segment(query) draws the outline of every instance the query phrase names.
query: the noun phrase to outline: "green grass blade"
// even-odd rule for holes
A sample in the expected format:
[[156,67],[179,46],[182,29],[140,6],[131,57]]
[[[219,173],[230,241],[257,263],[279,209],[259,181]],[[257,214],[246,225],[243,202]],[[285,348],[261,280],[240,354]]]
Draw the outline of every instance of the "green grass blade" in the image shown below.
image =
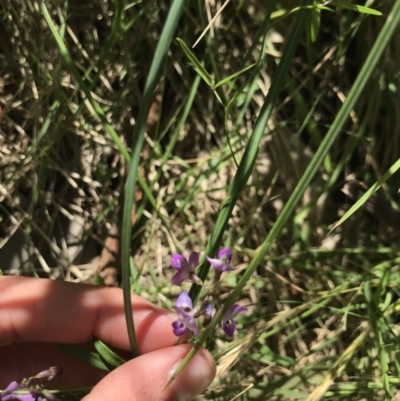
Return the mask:
[[306,170],[265,240],[236,287],[229,297],[221,310],[216,317],[220,319],[239,294],[259,264],[265,256],[274,240],[277,238],[309,184],[312,180],[317,172],[329,150],[340,133],[343,126],[355,104],[359,98],[369,79],[379,61],[381,56],[400,21],[400,0],[397,0],[388,18],[366,60],[361,70],[335,120]]
[[310,17],[311,21],[310,26],[310,35],[312,43],[316,42],[320,28],[321,14],[321,10],[317,8],[315,8],[315,9],[311,11],[311,15]]
[[[221,242],[224,231],[240,193],[243,191],[254,167],[260,143],[265,134],[265,130],[276,101],[282,89],[293,56],[303,29],[307,21],[307,16],[309,11],[305,8],[301,8],[297,16],[296,22],[287,44],[268,93],[252,133],[250,137],[238,169],[228,193],[227,197],[220,210],[215,227],[210,240],[204,252],[205,255],[212,255],[216,253],[217,249]],[[199,277],[204,281],[208,273],[209,265],[203,259],[199,272]],[[201,287],[194,283],[190,290],[190,295],[194,303],[195,303],[199,295]],[[311,0],[307,0],[305,4],[311,3]]]
[[364,204],[391,176],[400,169],[400,159],[395,163],[394,163],[384,175],[373,185],[371,187],[341,218],[333,227],[331,231],[332,231],[342,224]]
[[[209,255],[215,253],[221,241],[223,233],[227,224],[234,206],[238,197],[243,190],[252,171],[258,151],[259,145],[263,136],[274,106],[282,87],[302,31],[307,21],[307,10],[303,8],[298,14],[284,53],[275,75],[256,124],[248,143],[246,149],[223,206],[220,211],[213,233],[205,251],[205,255]],[[175,378],[186,365],[212,332],[236,297],[239,292],[236,288],[229,297],[227,301],[219,311],[205,331],[202,333],[192,349],[178,368],[171,381]],[[191,286],[190,295],[195,303],[200,292],[201,287],[195,284]],[[209,269],[209,265],[203,263],[198,275],[204,280],[206,277]],[[312,2],[306,0],[305,4]]]
[[123,215],[121,235],[121,254],[122,276],[122,285],[124,296],[125,313],[131,349],[134,356],[138,356],[139,352],[135,336],[131,301],[130,258],[131,254],[130,250],[132,227],[131,220],[136,179],[137,179],[139,162],[144,139],[148,116],[153,100],[155,88],[156,89],[163,66],[164,59],[168,51],[177,25],[181,16],[185,2],[184,0],[175,0],[171,6],[164,27],[160,36],[145,85],[141,107],[139,111],[135,133],[133,137],[132,154],[124,192]]
[[108,121],[106,116],[103,110],[97,101],[93,97],[89,89],[80,75],[70,54],[51,17],[44,2],[40,0],[40,8],[45,19],[58,45],[60,53],[77,82],[80,88],[83,92],[108,133],[111,137],[123,157],[127,160],[129,160],[129,154],[125,146],[116,131]]
[[100,340],[95,338],[94,345],[96,349],[101,358],[109,365],[113,368],[116,368],[120,366],[126,362],[126,361],[114,352],[105,344]]
[[246,67],[235,73],[221,80],[217,83],[215,84],[213,88],[214,90],[220,86],[228,82],[254,67],[257,64],[255,63],[251,65]]
[[57,344],[57,348],[61,353],[80,360],[92,366],[102,370],[111,371],[105,364],[101,358],[97,353],[82,349],[76,346],[64,344]]
[[178,38],[175,40],[177,40],[186,56],[188,58],[194,69],[197,73],[208,85],[212,87],[214,84],[212,77],[210,75],[201,63],[196,57],[193,53],[186,45],[182,39]]
[[366,7],[358,5],[350,4],[347,2],[340,0],[333,0],[330,4],[337,6],[341,8],[350,10],[358,12],[364,14],[366,14],[378,16],[382,16],[382,13],[376,10]]
[[[319,169],[335,140],[339,135],[344,124],[366,85],[381,57],[383,52],[396,29],[400,21],[400,0],[397,0],[363,66],[336,118],[306,170],[271,230],[236,286],[212,321],[196,342],[194,347],[186,357],[174,376],[175,378],[205,341],[219,323],[231,304],[233,304],[245,285],[268,252],[270,247],[281,232],[302,196]],[[233,199],[237,199],[238,194],[244,179],[248,178],[247,169],[251,169],[252,165],[248,150],[250,146],[255,144],[253,137],[260,120],[264,121],[265,113],[270,113],[271,104],[264,104],[263,108],[237,173],[228,196],[232,196],[232,201],[227,202],[226,206],[219,214],[215,230],[206,251],[210,249],[222,237],[225,219],[229,219]],[[305,15],[300,12],[294,28],[289,40],[293,40],[294,35],[299,36],[296,27],[301,23],[299,28],[303,27]],[[199,290],[193,286],[191,290],[193,298],[197,297]],[[203,281],[208,271],[204,267],[200,275]],[[285,53],[279,66],[283,65],[285,58]],[[266,103],[270,99],[267,95]],[[273,91],[272,85],[269,94]]]

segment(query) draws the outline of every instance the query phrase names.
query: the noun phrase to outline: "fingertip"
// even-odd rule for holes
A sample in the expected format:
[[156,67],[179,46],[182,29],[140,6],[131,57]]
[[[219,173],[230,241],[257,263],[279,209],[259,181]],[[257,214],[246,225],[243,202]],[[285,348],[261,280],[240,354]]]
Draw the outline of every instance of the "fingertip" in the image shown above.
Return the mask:
[[190,350],[192,346],[185,344],[171,347],[149,353],[129,361],[105,377],[92,391],[89,395],[85,397],[83,401],[100,401],[114,399],[137,401],[189,401],[205,390],[213,380],[216,370],[215,363],[208,351],[201,348],[173,382],[169,384],[171,378],[178,367]]
[[[171,384],[172,389],[173,387],[174,397],[170,400],[179,401],[189,401],[194,399],[198,395],[205,391],[212,382],[215,376],[216,371],[216,367],[214,359],[208,351],[204,349],[200,349],[195,355],[178,376]],[[179,367],[182,361],[178,361],[173,367],[170,373],[170,378]]]

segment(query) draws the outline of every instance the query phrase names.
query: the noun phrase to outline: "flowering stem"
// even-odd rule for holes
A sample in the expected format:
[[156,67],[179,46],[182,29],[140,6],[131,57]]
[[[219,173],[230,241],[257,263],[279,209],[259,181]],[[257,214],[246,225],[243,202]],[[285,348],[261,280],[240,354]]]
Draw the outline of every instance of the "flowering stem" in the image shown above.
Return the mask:
[[[295,51],[297,47],[301,34],[309,14],[309,10],[302,8],[298,13],[292,32],[289,37],[284,53],[273,78],[272,83],[250,137],[244,153],[226,198],[224,202],[221,204],[220,209],[213,233],[205,251],[206,255],[213,254],[216,252],[221,240],[226,227],[231,216],[232,211],[240,194],[242,193],[253,170],[261,141],[265,136],[265,130],[276,102],[281,91]],[[200,293],[201,287],[197,285],[192,285],[189,293],[195,305]],[[209,263],[204,263],[204,258],[200,267],[199,277],[204,281],[208,273],[209,267]],[[275,1],[269,2],[268,15],[272,12],[275,6]],[[305,0],[303,5],[310,5],[313,0]]]
[[[280,93],[293,56],[309,13],[307,9],[302,8],[298,14],[287,44],[281,60],[279,64],[263,106],[254,128],[234,179],[227,196],[227,201],[221,206],[221,210],[218,216],[214,231],[205,251],[206,255],[215,253],[222,238],[223,233],[237,199],[244,188],[253,169],[258,151],[258,146],[265,134],[265,129],[273,109],[275,103]],[[191,350],[180,365],[170,381],[172,382],[200,348],[208,337],[214,330],[217,325],[233,303],[264,256],[275,237],[270,233],[264,243],[264,252],[260,251],[252,262],[231,294],[230,294],[222,307],[217,313],[207,328],[203,331]],[[194,305],[200,294],[201,286],[193,284],[189,293]],[[204,281],[207,275],[209,268],[209,264],[204,263],[205,256],[200,268],[199,277]],[[305,0],[302,5],[308,5],[312,3],[312,0]],[[262,257],[256,257],[262,254]]]

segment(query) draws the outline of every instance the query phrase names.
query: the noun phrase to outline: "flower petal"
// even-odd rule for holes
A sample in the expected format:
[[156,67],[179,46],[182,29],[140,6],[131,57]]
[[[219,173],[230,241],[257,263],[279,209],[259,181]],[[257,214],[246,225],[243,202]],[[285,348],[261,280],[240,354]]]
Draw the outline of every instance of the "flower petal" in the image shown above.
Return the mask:
[[193,266],[193,268],[197,267],[197,266],[199,262],[199,253],[197,252],[192,252],[189,257],[189,261]]
[[209,258],[207,255],[207,259],[210,264],[217,270],[221,271],[225,271],[223,270],[226,264],[225,263],[225,262],[219,259],[214,258],[216,259]]
[[172,324],[173,329],[173,333],[177,336],[180,336],[184,334],[186,330],[186,327],[179,321],[174,321]]
[[182,291],[175,303],[175,307],[177,307],[181,309],[190,310],[194,309],[193,308],[192,300],[191,299],[187,291]]
[[177,313],[179,318],[179,322],[185,326],[186,328],[190,330],[197,336],[199,335],[199,331],[195,318],[188,312],[183,309],[176,306],[173,307]]
[[5,394],[3,392],[0,399],[3,401],[36,401],[37,399],[37,397],[32,395],[31,393],[23,394],[13,394],[15,393]]
[[19,389],[20,389],[20,384],[18,382],[14,381],[10,383],[4,391],[15,391]]
[[231,337],[234,334],[236,326],[234,320],[230,319],[228,320],[223,320],[222,322],[222,326],[223,330],[227,336]]
[[236,325],[233,319],[239,314],[241,313],[245,313],[247,310],[247,308],[238,304],[234,304],[230,306],[230,307],[223,317],[222,320],[222,326],[223,330],[228,336],[232,336],[235,330],[236,326]]
[[218,252],[218,258],[224,261],[225,261],[228,265],[232,258],[232,251],[227,247],[223,248]]
[[211,318],[213,310],[213,304],[209,302],[205,302],[207,303],[203,304],[202,308],[204,311],[205,316]]
[[234,319],[237,315],[241,313],[245,313],[247,310],[247,308],[238,304],[232,304],[224,316],[224,319]]
[[171,262],[172,266],[176,269],[181,269],[187,262],[186,258],[182,255],[178,254],[173,254],[171,257]]
[[217,271],[222,272],[230,271],[234,270],[227,262],[221,259],[212,259],[208,257],[207,258],[207,259],[209,262]]
[[185,280],[189,278],[189,274],[187,270],[183,269],[179,270],[178,270],[171,280],[171,283],[175,285],[179,285]]

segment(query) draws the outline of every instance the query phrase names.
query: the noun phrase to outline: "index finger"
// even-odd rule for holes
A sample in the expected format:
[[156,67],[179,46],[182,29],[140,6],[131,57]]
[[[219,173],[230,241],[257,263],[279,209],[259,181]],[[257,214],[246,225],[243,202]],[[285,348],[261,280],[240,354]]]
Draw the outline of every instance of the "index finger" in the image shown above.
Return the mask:
[[[122,293],[121,289],[103,287],[42,279],[19,277],[0,277],[0,347],[17,342],[37,341],[55,343],[82,343],[96,337],[108,344],[124,350],[130,349],[125,320]],[[145,353],[177,344],[177,337],[173,334],[171,324],[174,319],[171,312],[160,309],[138,296],[132,294],[132,302],[136,335],[140,352]]]

